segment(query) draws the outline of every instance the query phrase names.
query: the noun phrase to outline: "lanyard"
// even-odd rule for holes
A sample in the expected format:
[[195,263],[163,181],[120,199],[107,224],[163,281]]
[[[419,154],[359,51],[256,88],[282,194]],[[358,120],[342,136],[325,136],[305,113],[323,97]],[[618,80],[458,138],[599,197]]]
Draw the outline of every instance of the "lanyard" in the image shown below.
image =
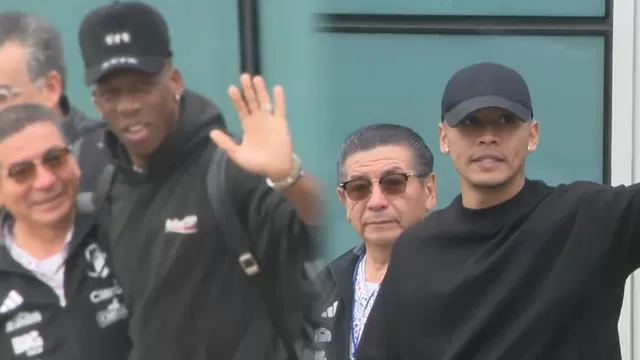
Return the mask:
[[365,262],[366,254],[363,254],[357,262],[353,277],[354,297],[352,305],[352,318],[350,336],[351,359],[355,359],[355,356],[368,314],[368,311],[372,305],[372,300],[376,297],[379,287],[379,286],[375,289],[367,296],[361,311],[357,314],[357,310],[361,307],[355,306],[359,303],[360,293],[357,289],[362,289],[363,296],[366,292],[365,269]]

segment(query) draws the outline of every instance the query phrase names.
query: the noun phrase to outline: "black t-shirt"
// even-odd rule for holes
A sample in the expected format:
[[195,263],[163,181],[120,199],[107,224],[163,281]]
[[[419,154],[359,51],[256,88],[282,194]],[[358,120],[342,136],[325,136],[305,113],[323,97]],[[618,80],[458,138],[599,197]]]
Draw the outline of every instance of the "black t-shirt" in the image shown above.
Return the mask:
[[434,213],[402,235],[394,248],[387,274],[370,315],[358,349],[357,360],[414,360],[516,360],[533,359],[556,360],[613,360],[621,358],[617,326],[624,293],[625,280],[640,264],[640,187],[609,187],[587,182],[551,187],[539,181],[527,181],[522,191],[507,202],[488,209],[474,210],[463,208],[460,196],[448,207]]

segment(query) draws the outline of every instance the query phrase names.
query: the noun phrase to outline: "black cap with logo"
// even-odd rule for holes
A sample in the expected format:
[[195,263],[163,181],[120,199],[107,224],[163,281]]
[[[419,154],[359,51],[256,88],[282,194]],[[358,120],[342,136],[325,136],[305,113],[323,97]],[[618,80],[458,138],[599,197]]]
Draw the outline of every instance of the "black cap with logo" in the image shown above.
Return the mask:
[[500,64],[488,62],[483,62],[469,66],[458,71],[454,74],[446,85],[442,99],[441,117],[450,127],[455,127],[469,115],[475,111],[485,108],[495,107],[503,109],[512,113],[524,122],[533,119],[533,110],[528,86],[523,78],[516,70]]
[[172,56],[168,27],[162,15],[154,8],[144,3],[138,2],[116,2],[98,8],[87,14],[80,25],[79,41],[85,69],[85,83],[89,85],[93,84],[103,76],[112,71],[122,69],[137,69],[154,75],[162,71],[166,60]]

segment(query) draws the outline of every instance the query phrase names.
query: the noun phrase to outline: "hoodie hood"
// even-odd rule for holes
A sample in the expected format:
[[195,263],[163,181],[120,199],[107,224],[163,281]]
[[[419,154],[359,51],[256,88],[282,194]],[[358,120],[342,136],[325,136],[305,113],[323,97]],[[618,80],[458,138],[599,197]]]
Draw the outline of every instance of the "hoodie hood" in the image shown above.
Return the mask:
[[67,139],[72,143],[74,142],[84,135],[97,129],[106,127],[106,123],[89,117],[78,109],[71,105],[66,95],[64,95],[60,98],[59,105],[60,110],[65,117],[65,120],[62,124],[62,128]]
[[[212,101],[186,88],[181,98],[179,115],[175,130],[165,139],[150,157],[148,167],[145,173],[147,177],[151,179],[161,177],[165,174],[173,172],[195,153],[199,152],[212,144],[209,134],[211,130],[215,128],[226,129],[226,124],[218,107]],[[133,172],[132,162],[124,146],[112,131],[107,131],[105,144],[109,154],[113,161],[121,169],[129,173]]]

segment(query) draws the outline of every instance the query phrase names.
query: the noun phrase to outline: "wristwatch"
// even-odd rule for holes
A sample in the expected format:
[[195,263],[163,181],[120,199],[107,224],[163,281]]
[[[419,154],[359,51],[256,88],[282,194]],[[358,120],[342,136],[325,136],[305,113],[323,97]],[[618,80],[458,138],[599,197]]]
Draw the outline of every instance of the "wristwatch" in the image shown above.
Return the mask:
[[287,178],[283,180],[278,182],[274,182],[270,179],[266,177],[266,183],[272,188],[278,190],[282,190],[294,184],[298,179],[304,175],[304,170],[303,172],[301,161],[295,153],[293,155],[293,166]]

